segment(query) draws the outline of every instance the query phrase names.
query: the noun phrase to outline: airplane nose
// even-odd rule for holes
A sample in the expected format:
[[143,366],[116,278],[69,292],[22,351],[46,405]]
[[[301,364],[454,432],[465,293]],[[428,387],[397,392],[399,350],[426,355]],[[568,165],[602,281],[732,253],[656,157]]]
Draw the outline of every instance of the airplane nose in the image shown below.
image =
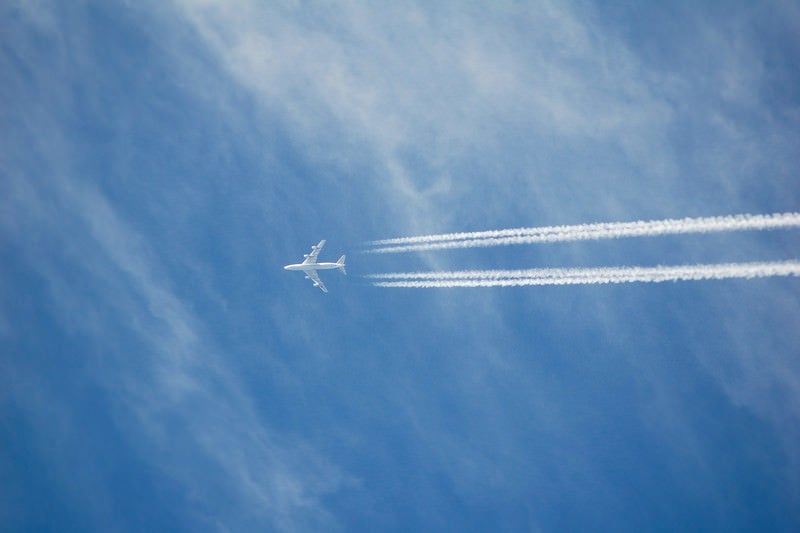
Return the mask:
[[289,267],[287,266],[289,265],[283,267],[284,270],[288,270]]

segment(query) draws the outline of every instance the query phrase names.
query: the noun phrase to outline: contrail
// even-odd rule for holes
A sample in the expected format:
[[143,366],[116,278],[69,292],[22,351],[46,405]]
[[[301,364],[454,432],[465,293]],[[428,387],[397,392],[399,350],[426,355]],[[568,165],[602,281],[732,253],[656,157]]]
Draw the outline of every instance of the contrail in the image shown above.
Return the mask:
[[458,248],[483,247],[550,242],[560,242],[607,239],[626,237],[718,232],[745,230],[759,230],[796,227],[800,227],[800,213],[778,213],[763,215],[753,215],[747,214],[713,217],[673,219],[646,221],[602,223],[525,228],[407,237],[372,241],[368,244],[376,248],[367,250],[367,253],[390,253]]
[[542,285],[561,285],[627,283],[636,282],[655,283],[673,281],[742,278],[760,278],[778,276],[800,276],[800,262],[796,261],[778,262],[729,263],[673,266],[581,268],[558,269],[499,270],[375,274],[366,277],[376,280],[372,284],[379,287],[406,288],[500,287]]

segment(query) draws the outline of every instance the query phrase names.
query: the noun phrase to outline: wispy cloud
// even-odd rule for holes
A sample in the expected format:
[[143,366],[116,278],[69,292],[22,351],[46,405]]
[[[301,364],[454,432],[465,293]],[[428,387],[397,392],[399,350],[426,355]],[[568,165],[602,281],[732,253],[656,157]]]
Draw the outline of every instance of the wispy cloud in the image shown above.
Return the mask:
[[[286,120],[308,157],[340,168],[355,194],[364,183],[380,183],[363,227],[382,234],[430,234],[454,227],[508,227],[540,221],[623,220],[716,213],[796,211],[797,134],[790,105],[777,109],[764,89],[769,86],[757,35],[741,31],[751,20],[740,11],[718,19],[700,14],[686,21],[692,32],[677,32],[665,50],[657,36],[643,44],[625,20],[604,27],[597,13],[561,3],[511,4],[471,12],[458,3],[432,8],[413,3],[397,7],[373,7],[354,2],[314,10],[295,4],[180,0],[175,4],[225,70],[274,117]],[[784,427],[780,404],[751,393],[748,406]],[[611,327],[624,329],[628,316],[611,305],[601,316]],[[781,372],[755,367],[761,381],[781,382]],[[719,320],[746,323],[745,310],[737,308]],[[440,257],[424,257],[427,269],[449,268]],[[743,343],[730,357],[748,357],[748,346]],[[782,353],[776,356],[789,369],[792,364]],[[450,319],[459,320],[459,310],[453,309]],[[664,50],[654,59],[650,49]],[[698,349],[700,360],[710,356]]]
[[[15,259],[43,284],[40,309],[68,336],[85,380],[101,391],[114,425],[102,431],[118,431],[136,458],[153,469],[157,481],[167,480],[179,487],[193,507],[176,511],[189,529],[229,528],[236,529],[327,530],[338,524],[321,499],[351,483],[351,479],[300,436],[274,430],[257,409],[244,381],[226,362],[228,348],[217,339],[203,318],[175,288],[174,273],[164,259],[170,250],[154,249],[152,235],[127,218],[124,210],[104,193],[93,175],[85,176],[84,137],[74,135],[73,120],[81,111],[67,88],[101,76],[95,71],[87,35],[78,31],[85,20],[73,10],[65,9],[80,22],[63,33],[68,42],[63,57],[54,57],[32,44],[28,34],[13,43],[11,54],[29,67],[27,79],[3,62],[4,70],[15,73],[2,91],[10,106],[4,110],[0,156],[4,163],[0,203],[0,236],[16,253]],[[11,390],[3,391],[46,439],[71,444],[80,428],[68,423],[75,407],[67,391],[57,388],[37,395],[45,379],[4,354],[3,365],[9,364],[18,378],[3,381]],[[70,487],[70,499],[79,506],[105,490],[101,477],[109,473],[98,472],[97,478],[60,479],[55,482]],[[99,499],[94,510],[96,523],[119,524],[112,505]],[[102,109],[104,94],[81,94],[81,104]],[[41,16],[42,30],[55,40],[62,31],[45,23],[57,17]],[[78,487],[69,484],[77,479],[87,485]],[[59,409],[48,409],[47,402],[58,403]],[[65,420],[47,419],[48,412]],[[71,474],[63,468],[57,471],[66,477]]]
[[[47,232],[70,250],[31,256],[31,265],[46,281],[57,320],[89,336],[96,347],[108,356],[91,364],[98,380],[112,392],[120,426],[147,461],[191,490],[202,503],[197,519],[217,506],[210,498],[212,485],[235,497],[233,507],[209,513],[228,525],[270,523],[281,529],[333,527],[332,518],[320,503],[318,497],[347,483],[346,476],[300,440],[271,431],[254,408],[238,377],[229,371],[221,358],[223,351],[205,331],[205,326],[170,289],[170,282],[141,235],[126,225],[105,198],[87,185],[66,176],[52,176],[44,182],[58,197],[59,208],[48,211],[48,220],[20,220],[27,230]],[[94,280],[89,293],[70,285],[62,273],[64,261]],[[114,337],[123,334],[132,335],[144,349],[135,354],[136,362],[125,360],[133,355]],[[17,195],[18,209],[32,213],[45,209],[40,202]],[[219,474],[201,481],[198,472],[210,467]],[[56,230],[49,220],[74,220],[62,230]],[[95,300],[97,290],[104,294],[102,302]]]
[[[565,5],[549,1],[533,7],[507,5],[475,15],[455,4],[443,4],[433,10],[418,4],[377,8],[353,2],[308,11],[291,4],[263,4],[250,1],[231,6],[225,2],[184,0],[176,3],[229,73],[245,87],[270,111],[287,118],[312,155],[328,158],[345,146],[359,145],[358,159],[370,162],[384,186],[383,193],[400,212],[403,225],[442,221],[443,207],[463,194],[465,179],[453,175],[453,167],[468,162],[479,147],[485,158],[502,157],[505,147],[497,140],[521,135],[522,148],[535,143],[543,132],[581,140],[609,139],[636,158],[647,157],[652,167],[664,159],[642,145],[655,134],[660,139],[672,112],[642,81],[636,59],[616,42],[598,39]],[[497,29],[514,27],[514,21],[524,21],[525,31],[505,33]],[[488,185],[496,178],[485,176]]]
[[[341,189],[342,218],[350,217],[358,241],[382,235],[432,234],[454,227],[493,227],[741,212],[771,212],[796,210],[797,127],[792,105],[780,107],[770,93],[770,62],[754,45],[760,37],[740,30],[750,14],[723,20],[698,14],[685,39],[668,39],[680,53],[677,69],[647,57],[649,47],[627,37],[632,24],[605,27],[593,8],[552,1],[468,7],[459,2],[371,6],[357,1],[310,7],[292,2],[177,0],[171,4],[123,2],[115,16],[152,10],[135,25],[170,68],[136,74],[147,85],[165,73],[186,91],[176,102],[197,96],[208,108],[189,112],[227,120],[243,116],[259,125],[228,142],[263,148],[265,124],[275,125],[313,169],[302,178]],[[81,43],[89,16],[102,21],[100,5],[24,2],[20,4],[37,22],[37,44],[56,42],[50,64],[38,56],[20,56],[21,75],[3,78],[2,162],[0,223],[3,239],[15,243],[25,267],[43,279],[55,321],[93,346],[87,365],[110,396],[115,421],[145,461],[188,493],[197,515],[220,504],[198,520],[213,527],[327,529],[337,526],[325,496],[348,484],[350,478],[301,437],[275,430],[230,363],[238,358],[183,292],[171,260],[210,268],[193,253],[175,258],[154,233],[172,231],[177,217],[163,216],[164,225],[148,233],[144,219],[132,220],[103,185],[125,178],[133,191],[142,162],[118,158],[92,184],[73,141],[75,113],[71,100],[95,105],[116,119],[124,110],[92,71],[91,44]],[[452,414],[412,378],[379,392],[419,430],[398,436],[442,451],[434,461],[457,487],[481,500],[481,484],[489,479],[503,490],[530,449],[516,409],[545,424],[557,461],[529,467],[547,480],[549,468],[567,468],[572,490],[598,469],[585,448],[580,455],[562,452],[563,435],[581,435],[555,406],[564,395],[559,383],[548,389],[525,353],[513,353],[520,336],[497,294],[520,295],[520,291],[461,291],[456,299],[443,291],[429,296],[441,305],[433,318],[448,335],[472,329],[453,362],[448,379],[464,388],[450,391],[456,411],[465,406],[482,414],[471,439],[451,429]],[[686,347],[735,403],[774,423],[792,450],[800,405],[793,354],[797,301],[790,288],[750,296],[751,306],[736,305],[739,294],[702,293],[730,343],[722,356],[703,334]],[[626,305],[600,301],[581,325],[603,323],[603,335],[636,337],[628,315],[633,305],[644,319],[664,318],[669,311],[645,307],[643,297]],[[247,197],[279,191],[294,214],[332,209],[330,195],[292,193],[265,166],[246,170],[261,177]],[[174,175],[144,193],[169,197],[153,211],[193,210],[187,199],[200,185],[190,180],[167,192]],[[681,392],[656,375],[651,381],[689,437],[702,435],[679,410]],[[537,310],[545,320],[567,315],[568,299],[543,301]],[[185,138],[149,158],[154,166],[183,153]],[[298,345],[314,345],[316,329],[296,317]],[[544,356],[559,354],[572,332],[553,329],[565,337],[538,348]],[[131,124],[175,106],[172,100],[155,110],[148,98]],[[159,138],[170,136],[172,125],[162,120],[145,132]],[[510,402],[506,376],[526,374]],[[375,319],[355,300],[347,304],[371,326]],[[716,358],[722,357],[743,376],[730,380]],[[516,485],[517,494],[529,494],[529,469]],[[648,417],[653,425],[662,423],[666,409],[655,409]],[[464,299],[477,317],[464,328]],[[8,50],[20,51],[18,36],[7,33]],[[406,357],[417,344],[389,346]],[[276,318],[294,306],[273,302]],[[643,365],[635,379],[656,374]],[[119,144],[150,143],[146,135]],[[278,206],[269,215],[279,220],[285,213]],[[119,65],[134,65],[124,51]],[[3,315],[14,330],[13,310]],[[509,371],[490,374],[492,363]],[[595,239],[597,231],[571,234]],[[487,444],[485,426],[497,437]],[[423,258],[432,269],[440,258]],[[226,294],[211,282],[205,289]]]

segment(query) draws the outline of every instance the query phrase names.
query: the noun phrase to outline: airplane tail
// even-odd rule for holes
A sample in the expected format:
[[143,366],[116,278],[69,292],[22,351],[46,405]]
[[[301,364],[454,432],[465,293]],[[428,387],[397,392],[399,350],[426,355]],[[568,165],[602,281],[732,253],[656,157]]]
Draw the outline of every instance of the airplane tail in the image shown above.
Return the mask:
[[342,255],[336,263],[338,268],[342,273],[346,275],[345,264],[345,255]]

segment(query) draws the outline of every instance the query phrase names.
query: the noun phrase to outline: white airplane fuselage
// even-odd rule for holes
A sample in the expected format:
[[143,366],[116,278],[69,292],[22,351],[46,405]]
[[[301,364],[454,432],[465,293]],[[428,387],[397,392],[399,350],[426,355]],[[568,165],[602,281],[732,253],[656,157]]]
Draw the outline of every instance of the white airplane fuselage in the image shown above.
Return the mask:
[[340,264],[327,262],[321,263],[305,264],[301,263],[297,264],[292,264],[284,266],[284,270],[297,271],[304,271],[326,269],[333,269],[342,267]]

